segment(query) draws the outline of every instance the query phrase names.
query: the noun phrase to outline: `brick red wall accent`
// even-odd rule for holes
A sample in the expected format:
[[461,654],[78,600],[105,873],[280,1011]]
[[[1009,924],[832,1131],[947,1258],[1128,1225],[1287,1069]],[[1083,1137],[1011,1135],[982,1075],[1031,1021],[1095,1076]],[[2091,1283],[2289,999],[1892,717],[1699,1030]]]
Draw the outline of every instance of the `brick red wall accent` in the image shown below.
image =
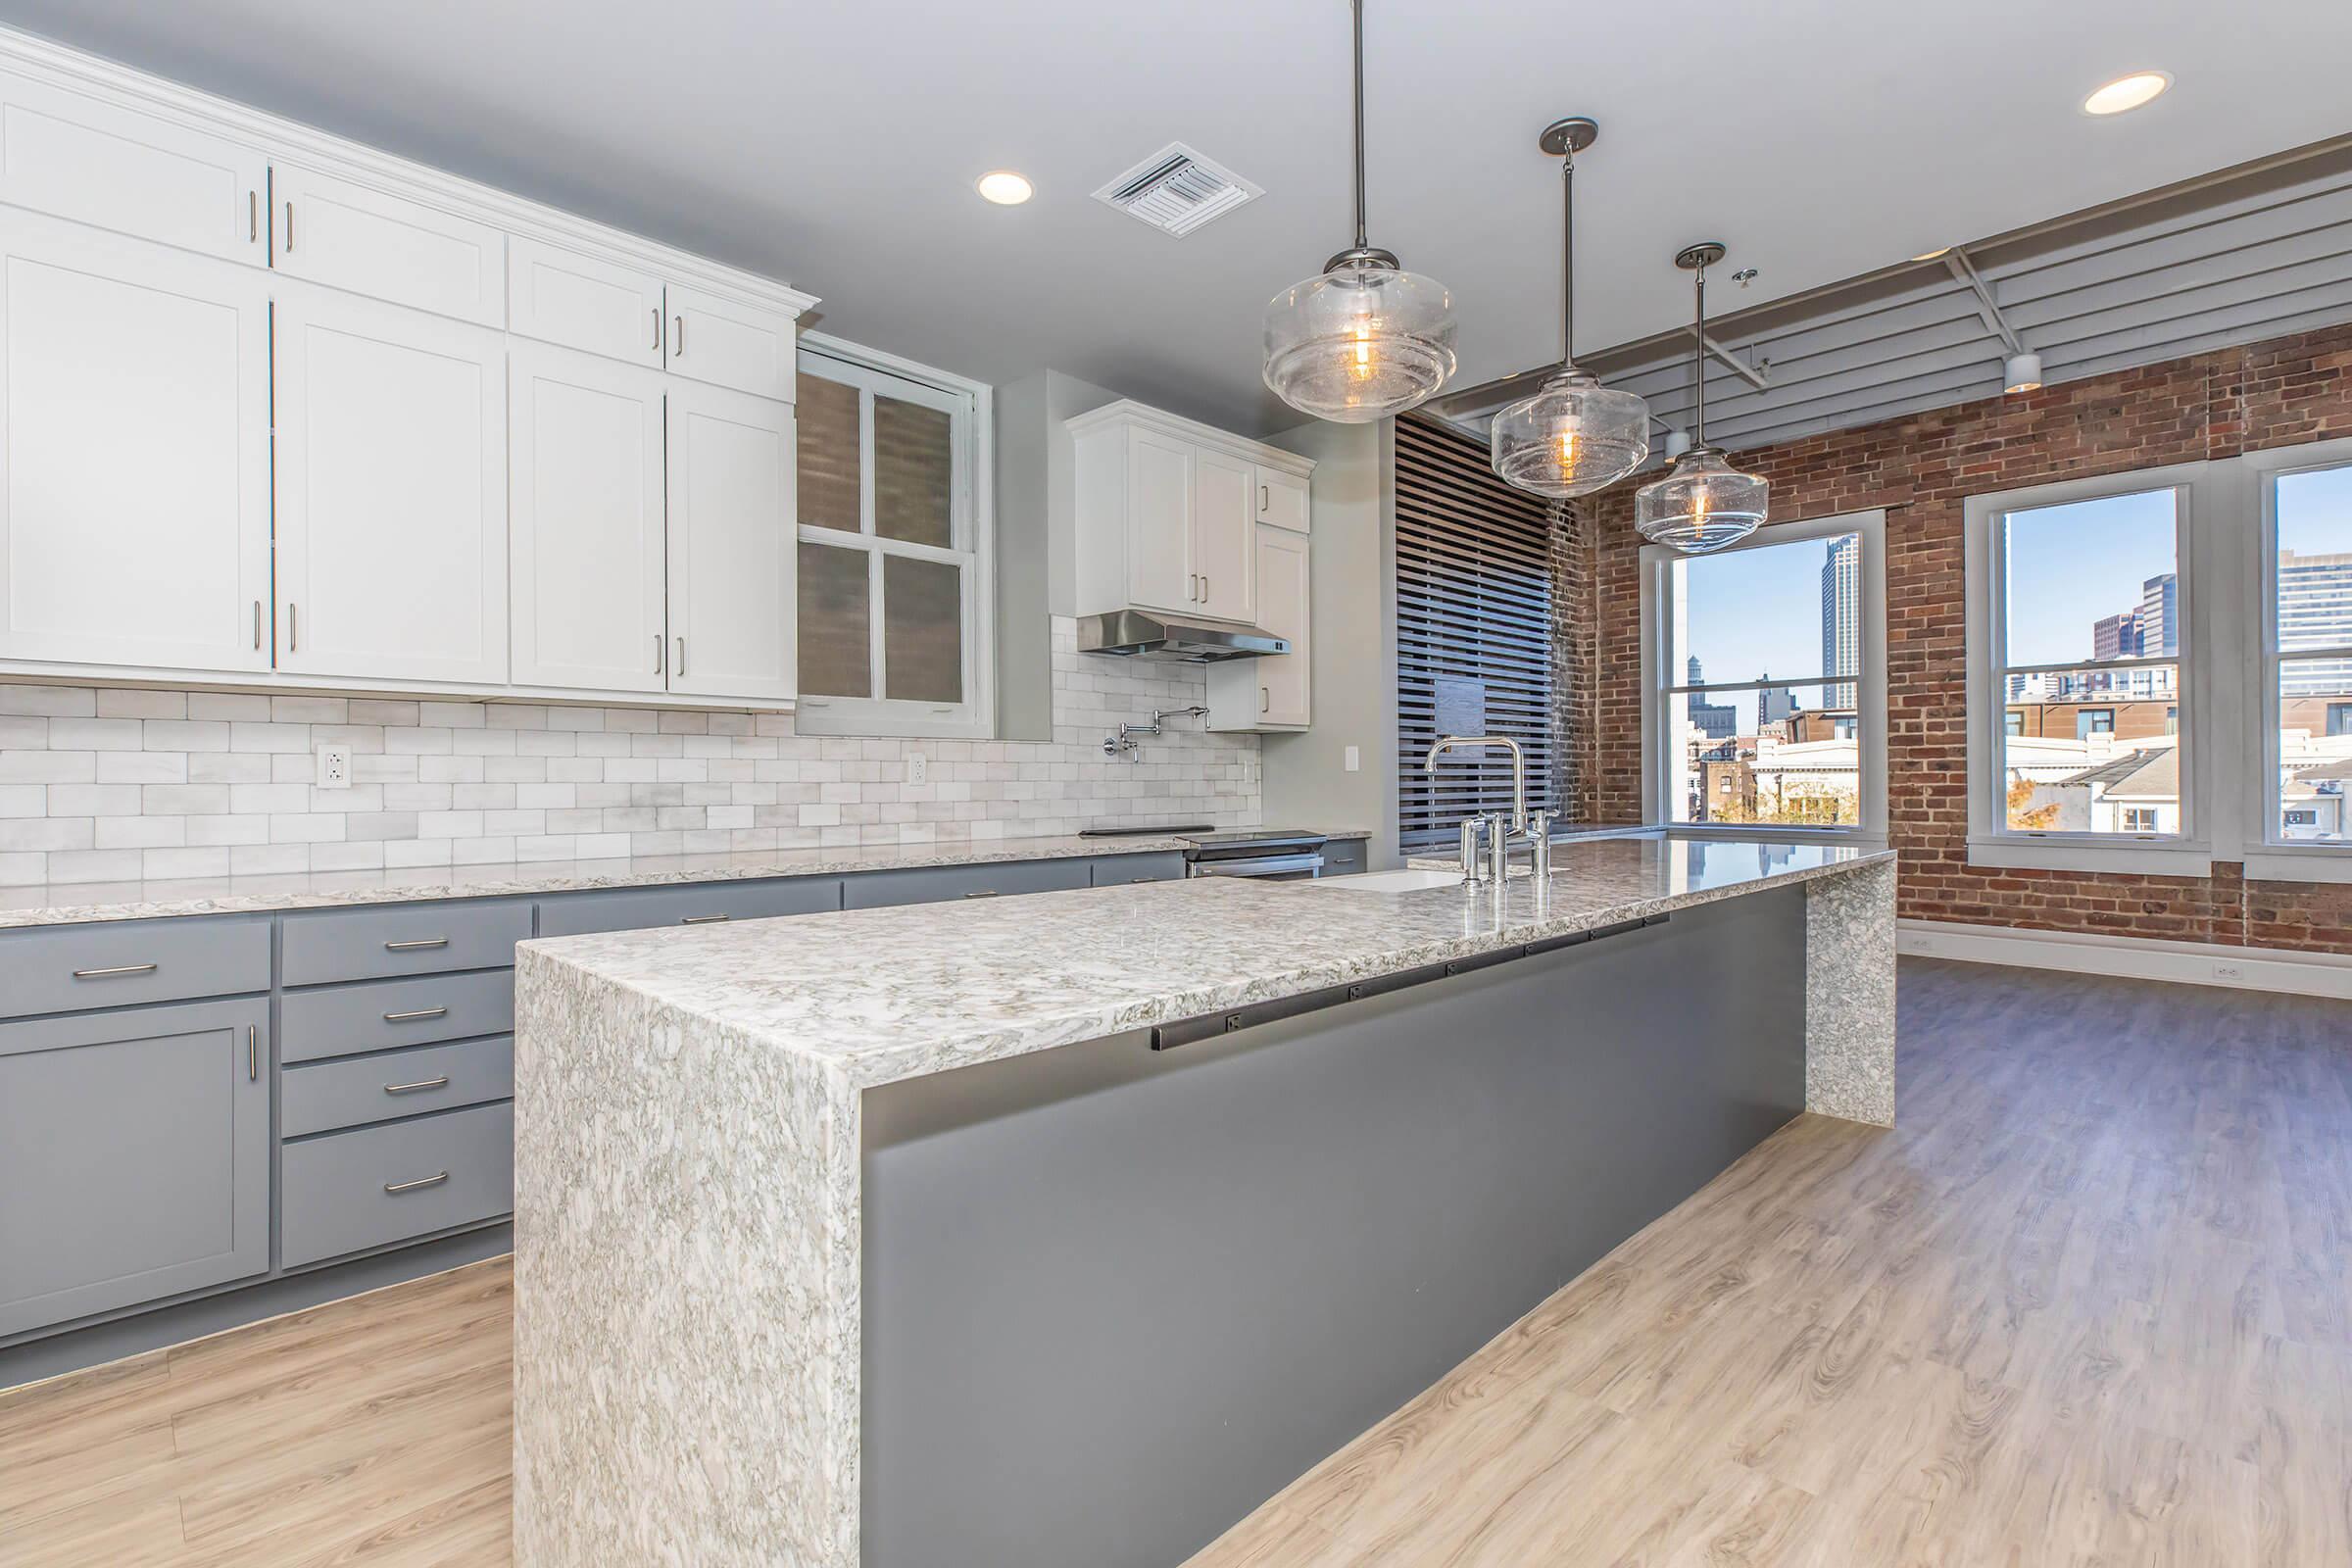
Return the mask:
[[[1740,464],[1769,477],[1774,521],[1878,508],[1886,509],[1887,683],[1890,838],[1900,854],[1898,911],[1903,917],[2352,954],[2352,885],[2247,882],[2238,863],[2217,863],[2209,879],[1970,867],[1967,861],[1963,543],[1963,506],[1970,495],[2352,435],[2352,323],[2347,325],[1932,412],[1740,454]],[[1591,722],[1572,775],[1578,819],[1630,822],[1641,820],[1638,548],[1630,484],[1589,500],[1569,545],[1590,555],[1578,575],[1590,590],[1579,622],[1592,642]]]

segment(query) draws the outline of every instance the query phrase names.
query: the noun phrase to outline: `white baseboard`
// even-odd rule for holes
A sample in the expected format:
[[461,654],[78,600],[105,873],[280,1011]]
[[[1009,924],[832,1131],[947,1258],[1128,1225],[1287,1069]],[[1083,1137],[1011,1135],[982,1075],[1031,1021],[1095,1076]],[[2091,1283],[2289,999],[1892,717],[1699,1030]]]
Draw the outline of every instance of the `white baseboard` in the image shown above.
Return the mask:
[[1986,963],[2352,1000],[2352,956],[2304,953],[2284,950],[2023,929],[1905,918],[1898,921],[1897,953]]

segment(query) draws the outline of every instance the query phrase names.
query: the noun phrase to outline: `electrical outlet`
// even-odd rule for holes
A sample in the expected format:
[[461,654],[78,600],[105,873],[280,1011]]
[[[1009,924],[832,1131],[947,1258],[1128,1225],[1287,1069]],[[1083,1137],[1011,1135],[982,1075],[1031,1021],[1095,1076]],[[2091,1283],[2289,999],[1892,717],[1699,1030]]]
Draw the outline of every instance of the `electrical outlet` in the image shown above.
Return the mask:
[[1349,745],[1345,748],[1344,760],[1344,770],[1353,773],[1360,770],[1360,750],[1358,746]]
[[323,790],[346,790],[352,788],[352,750],[348,745],[322,744],[316,749],[316,786]]
[[910,753],[906,756],[906,771],[905,782],[910,785],[921,785],[927,782],[928,763],[926,754]]

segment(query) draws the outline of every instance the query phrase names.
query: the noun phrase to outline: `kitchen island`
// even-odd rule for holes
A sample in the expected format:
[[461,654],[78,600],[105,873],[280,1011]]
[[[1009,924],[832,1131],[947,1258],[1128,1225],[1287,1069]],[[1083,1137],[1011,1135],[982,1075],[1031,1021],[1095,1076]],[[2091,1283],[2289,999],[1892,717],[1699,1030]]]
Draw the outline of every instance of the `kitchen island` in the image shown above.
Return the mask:
[[525,944],[518,952],[516,1058],[515,1559],[522,1568],[635,1562],[708,1565],[1173,1564],[1412,1395],[1801,1109],[1886,1124],[1893,1116],[1893,857],[1750,841],[1622,839],[1561,845],[1548,884],[1381,892],[1318,883],[1183,882]]

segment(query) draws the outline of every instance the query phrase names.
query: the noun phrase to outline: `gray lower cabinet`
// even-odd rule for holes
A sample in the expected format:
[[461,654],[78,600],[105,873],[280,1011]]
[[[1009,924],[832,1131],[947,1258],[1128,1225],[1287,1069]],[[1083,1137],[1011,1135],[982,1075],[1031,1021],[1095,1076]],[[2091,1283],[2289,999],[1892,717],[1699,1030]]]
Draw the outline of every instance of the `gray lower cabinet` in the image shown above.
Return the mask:
[[509,1102],[287,1143],[281,1151],[281,1258],[290,1269],[504,1215],[513,1208],[513,1103]]
[[652,889],[597,891],[552,897],[540,903],[538,935],[548,937],[802,914],[842,908],[842,878],[812,877],[689,885]]
[[280,1076],[280,1131],[286,1139],[513,1098],[514,1087],[513,1036],[495,1037],[288,1066]]
[[[286,993],[281,1002],[282,1059],[291,1062],[513,1031],[514,982],[511,968],[335,986]],[[506,961],[514,961],[511,945]]]
[[261,916],[241,918],[158,919],[34,929],[0,934],[0,1017],[18,1017],[267,991],[270,983],[270,920]]
[[529,901],[488,900],[299,913],[282,916],[281,984],[291,986],[395,977],[513,965],[514,944],[532,935],[533,908]]
[[70,1016],[0,1026],[0,1338],[265,1273],[270,1267],[269,1008],[265,998]]
[[865,908],[1085,888],[1093,885],[1093,862],[1083,857],[866,872],[847,879],[844,902],[849,908]]
[[1367,841],[1360,838],[1328,840],[1323,851],[1325,862],[1322,872],[1326,876],[1361,873],[1367,868]]
[[1186,875],[1186,863],[1182,853],[1170,851],[1104,857],[1093,861],[1093,885],[1100,887],[1183,879]]

